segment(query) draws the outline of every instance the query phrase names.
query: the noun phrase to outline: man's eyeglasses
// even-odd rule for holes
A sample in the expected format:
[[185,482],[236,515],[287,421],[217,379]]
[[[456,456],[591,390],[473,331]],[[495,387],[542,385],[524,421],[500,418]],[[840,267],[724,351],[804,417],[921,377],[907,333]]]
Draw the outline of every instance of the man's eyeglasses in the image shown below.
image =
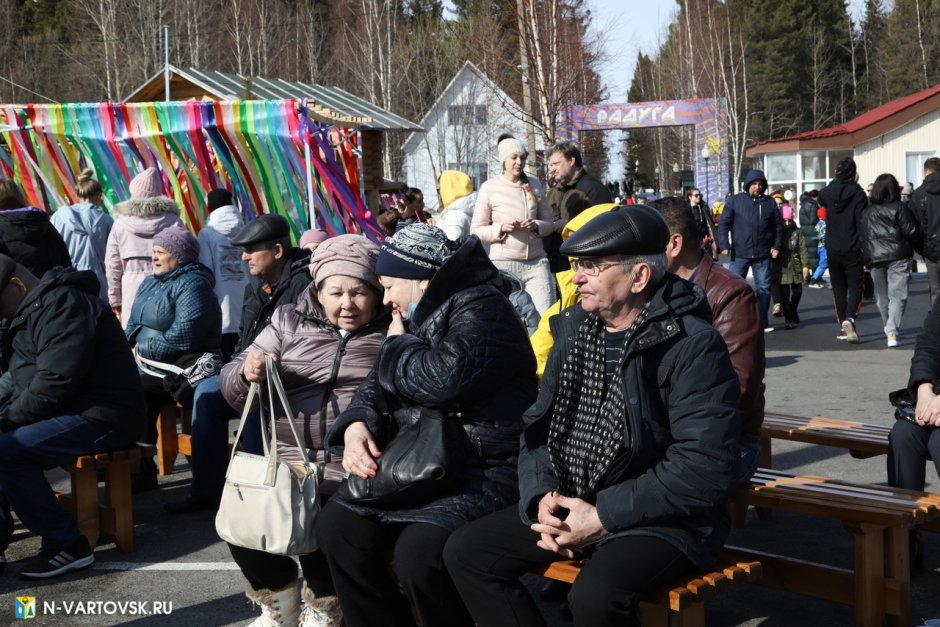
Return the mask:
[[701,197],[701,194],[699,193],[693,193],[689,194],[690,197],[694,197],[696,198]]
[[612,266],[623,265],[623,262],[598,262],[587,259],[570,258],[570,263],[572,268],[575,272],[579,271],[590,277],[598,276],[604,270]]

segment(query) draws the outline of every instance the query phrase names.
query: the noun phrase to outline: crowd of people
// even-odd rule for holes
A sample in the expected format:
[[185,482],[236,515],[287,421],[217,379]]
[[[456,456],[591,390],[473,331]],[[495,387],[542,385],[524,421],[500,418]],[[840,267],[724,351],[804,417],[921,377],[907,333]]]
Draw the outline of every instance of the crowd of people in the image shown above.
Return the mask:
[[[318,473],[320,507],[315,522],[316,548],[296,557],[228,543],[246,582],[246,595],[262,609],[254,625],[544,625],[544,618],[519,576],[559,558],[589,557],[567,598],[577,625],[637,624],[639,599],[665,582],[714,562],[730,530],[728,499],[757,469],[764,407],[765,335],[776,302],[788,328],[798,327],[802,285],[821,285],[827,265],[841,334],[854,344],[864,267],[870,271],[889,346],[896,346],[915,249],[927,258],[933,298],[940,242],[930,231],[940,212],[940,159],[927,161],[925,183],[905,202],[895,177],[881,174],[867,195],[858,184],[854,160],[842,160],[829,187],[802,195],[797,213],[784,195],[770,194],[762,171],[748,172],[741,193],[728,198],[717,226],[698,189],[643,205],[616,205],[608,187],[586,172],[577,145],[563,141],[547,151],[552,188],[547,192],[524,172],[529,149],[508,135],[496,145],[502,171],[475,191],[467,174],[446,170],[440,177],[442,209],[427,213],[420,189],[404,189],[401,208],[378,220],[389,235],[378,245],[362,235],[307,231],[294,246],[289,222],[278,215],[260,215],[247,222],[228,189],[211,190],[205,200],[210,216],[196,238],[182,223],[162,172],[147,168],[130,182],[131,198],[115,206],[113,222],[102,210],[102,188],[87,171],[78,176],[78,203],[49,214],[28,206],[16,183],[0,180],[0,221],[29,224],[32,241],[0,237],[0,315],[4,320],[4,371],[0,389],[0,554],[11,542],[13,515],[42,539],[42,551],[18,571],[25,578],[46,579],[89,566],[95,553],[53,494],[42,472],[85,455],[154,441],[159,409],[176,401],[192,411],[192,481],[187,498],[164,505],[170,516],[218,508],[226,482],[230,421],[245,412],[241,450],[265,456],[268,438],[282,460],[296,461],[295,431]],[[932,382],[940,377],[940,309],[934,308],[916,348],[909,386],[917,398],[916,420],[893,431],[889,473],[892,484],[923,489],[925,460],[938,456],[940,408]],[[353,480],[369,482],[385,471],[382,454],[418,422],[434,419],[446,425],[447,477],[415,496],[365,500],[349,487]],[[247,399],[254,384],[266,384],[271,359],[289,401],[268,429]],[[134,478],[134,492],[160,489],[153,459],[144,459]],[[730,269],[720,265],[718,252],[730,256]]]
[[[915,252],[922,256],[927,266],[932,303],[940,286],[940,276],[935,259],[940,258],[935,241],[940,227],[930,210],[940,207],[940,163],[940,159],[932,158],[924,162],[924,184],[914,191],[909,183],[905,189],[890,172],[877,176],[866,192],[858,183],[859,177],[854,159],[845,157],[835,167],[835,179],[821,190],[810,190],[801,195],[796,211],[780,189],[769,194],[767,181],[762,170],[752,170],[744,177],[742,192],[730,196],[724,204],[717,226],[717,239],[722,252],[730,257],[730,268],[745,277],[750,270],[761,306],[761,320],[766,333],[774,330],[769,317],[783,316],[786,330],[799,327],[799,309],[803,284],[811,288],[831,288],[839,338],[853,345],[860,342],[856,321],[865,293],[875,300],[882,322],[887,347],[898,347]],[[703,234],[703,246],[708,248],[707,234]]]

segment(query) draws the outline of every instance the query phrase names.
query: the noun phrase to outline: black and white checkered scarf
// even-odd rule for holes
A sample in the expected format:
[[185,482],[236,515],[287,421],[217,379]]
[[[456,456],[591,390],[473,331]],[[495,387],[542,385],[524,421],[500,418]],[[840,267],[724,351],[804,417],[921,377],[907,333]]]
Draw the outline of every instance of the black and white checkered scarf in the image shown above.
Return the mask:
[[627,349],[635,333],[647,318],[649,309],[647,304],[627,330],[620,359],[610,384],[606,386],[605,365],[605,330],[602,322],[596,315],[590,315],[580,326],[574,342],[561,369],[555,407],[550,426],[548,442],[550,457],[559,481],[559,491],[564,495],[590,500],[599,481],[619,451],[624,441],[625,409],[623,394],[623,364]]

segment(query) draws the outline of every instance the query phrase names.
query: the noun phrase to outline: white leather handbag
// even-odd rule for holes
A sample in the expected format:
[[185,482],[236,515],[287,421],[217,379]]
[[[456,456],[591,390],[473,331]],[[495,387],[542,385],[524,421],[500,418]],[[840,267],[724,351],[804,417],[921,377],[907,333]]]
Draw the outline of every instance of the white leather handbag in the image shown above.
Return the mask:
[[[261,402],[261,383],[251,383],[234,443],[239,442],[255,397],[259,397],[263,419],[268,417],[272,442],[262,427],[264,456],[232,451],[216,521],[217,532],[221,539],[231,544],[275,554],[302,555],[314,552],[317,548],[314,526],[315,517],[319,510],[317,466],[311,463],[300,438],[279,376],[270,356],[266,355],[265,360],[268,403]],[[277,460],[275,392],[286,415],[303,462]]]

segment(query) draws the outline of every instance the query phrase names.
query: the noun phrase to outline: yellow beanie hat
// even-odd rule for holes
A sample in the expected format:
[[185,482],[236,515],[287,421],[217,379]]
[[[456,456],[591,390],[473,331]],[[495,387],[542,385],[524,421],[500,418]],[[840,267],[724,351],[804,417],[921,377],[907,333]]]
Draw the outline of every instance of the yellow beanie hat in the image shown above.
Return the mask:
[[450,170],[444,170],[440,176],[440,191],[443,208],[447,207],[455,201],[466,196],[473,192],[473,184],[469,176],[462,172]]

